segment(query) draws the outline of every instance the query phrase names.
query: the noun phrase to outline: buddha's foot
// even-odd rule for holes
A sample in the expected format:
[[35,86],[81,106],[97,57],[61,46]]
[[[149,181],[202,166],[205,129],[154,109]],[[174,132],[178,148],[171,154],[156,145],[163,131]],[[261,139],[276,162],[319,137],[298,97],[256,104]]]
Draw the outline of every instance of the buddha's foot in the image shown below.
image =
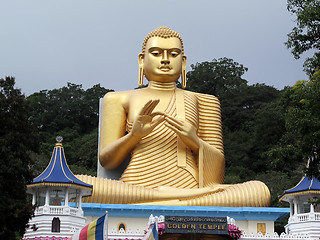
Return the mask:
[[218,193],[205,196],[197,198],[184,201],[183,205],[196,206],[222,206],[243,207],[243,206],[250,207],[265,207],[269,206],[270,202],[270,192],[267,186],[263,183],[259,181],[251,181],[241,184],[236,184],[226,188],[223,192],[218,192]]
[[155,205],[167,205],[190,206],[214,206],[237,207],[265,207],[269,206],[270,202],[270,193],[268,187],[263,183],[259,181],[251,181],[240,184],[230,185],[223,190],[216,193],[211,194],[195,198],[191,198],[187,200],[178,200],[160,201],[148,203],[146,204]]
[[195,197],[203,196],[204,195],[216,193],[224,190],[227,185],[219,184],[218,184],[211,187],[198,188],[192,189],[183,189],[171,187],[163,186],[154,189],[158,191],[159,191],[159,193],[169,199],[187,199]]

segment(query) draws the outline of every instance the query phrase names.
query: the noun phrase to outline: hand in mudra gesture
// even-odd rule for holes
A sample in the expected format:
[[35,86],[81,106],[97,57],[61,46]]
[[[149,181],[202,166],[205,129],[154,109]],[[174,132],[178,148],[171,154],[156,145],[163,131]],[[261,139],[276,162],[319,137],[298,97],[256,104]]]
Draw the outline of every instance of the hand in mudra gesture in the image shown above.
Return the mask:
[[[162,112],[153,112],[153,111],[159,102],[160,100],[156,99],[158,100],[149,100],[140,111],[138,115],[136,117],[133,124],[132,130],[132,134],[133,136],[138,138],[142,138],[149,134],[157,125],[163,121],[164,121],[164,113]],[[156,115],[161,115],[157,117],[158,118],[153,119]]]
[[165,114],[166,126],[175,132],[180,138],[193,152],[193,153],[197,154],[199,149],[199,137],[197,136],[196,129],[192,124],[184,120],[178,119],[171,116],[167,114]]

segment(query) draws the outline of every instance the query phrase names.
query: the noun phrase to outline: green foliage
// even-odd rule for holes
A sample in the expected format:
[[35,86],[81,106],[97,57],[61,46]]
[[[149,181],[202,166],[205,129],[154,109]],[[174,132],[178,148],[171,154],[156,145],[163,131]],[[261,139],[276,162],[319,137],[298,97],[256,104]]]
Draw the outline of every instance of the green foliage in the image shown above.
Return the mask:
[[272,170],[257,174],[256,179],[261,181],[265,183],[268,187],[270,191],[271,195],[271,206],[277,207],[281,207],[284,205],[283,204],[279,202],[278,197],[279,196],[284,192],[284,190],[288,189],[296,185],[302,177],[303,173],[302,169],[298,169],[290,173],[290,174],[285,172]]
[[[106,93],[114,90],[105,89],[98,84],[86,90],[82,89],[82,86],[70,83],[65,87],[51,90],[43,90],[30,95],[27,100],[32,109],[30,121],[34,127],[38,128],[41,154],[33,154],[34,160],[42,166],[47,163],[52,151],[57,134],[63,136],[64,140],[64,145],[68,163],[74,165],[81,166],[92,172],[96,171],[97,148],[97,129],[99,118],[99,99],[103,97]],[[40,168],[35,167],[33,171],[39,174]]]
[[[314,146],[313,152],[309,158],[308,164],[308,168],[306,170],[306,175],[310,178],[316,177],[316,178],[320,179],[319,168],[320,160],[317,152],[317,148],[315,147]],[[320,202],[319,198],[316,202],[317,206]]]
[[230,89],[233,89],[246,84],[248,82],[241,77],[248,69],[241,64],[235,62],[231,59],[225,57],[217,60],[213,58],[212,62],[208,62],[196,63],[195,65],[191,65],[192,70],[187,73],[187,89],[190,90],[201,93],[205,93],[221,97],[224,93]]
[[[306,161],[311,155],[316,156],[315,148],[320,145],[320,101],[320,75],[319,71],[316,71],[309,81],[298,81],[294,86],[285,88],[282,94],[280,102],[285,110],[284,118],[285,120],[285,131],[282,135],[278,144],[270,148],[266,153],[267,158],[271,159],[271,165],[273,169],[282,169],[282,173],[287,173],[291,178],[293,177],[292,172],[298,169],[305,169]],[[315,161],[311,161],[309,167],[306,172],[309,177],[320,177],[319,170],[319,159],[316,157],[310,157]]]
[[82,174],[86,175],[95,176],[97,175],[96,170],[90,169],[88,169],[80,165],[69,165],[69,167],[73,174]]
[[26,226],[33,213],[33,208],[31,202],[27,200],[26,185],[32,180],[32,176],[30,168],[31,160],[28,154],[29,150],[36,150],[37,148],[35,136],[33,130],[28,121],[29,117],[30,109],[24,97],[19,89],[14,88],[15,79],[11,77],[7,77],[4,79],[0,79],[0,119],[1,123],[0,134],[0,166],[1,164],[0,173],[0,239],[14,239],[24,234]]
[[304,66],[307,73],[311,76],[320,66],[320,52],[319,54],[320,46],[320,4],[319,0],[288,0],[288,4],[287,7],[290,12],[296,15],[296,20],[297,26],[293,28],[291,32],[288,35],[288,40],[286,43],[287,47],[292,49],[291,51],[295,58],[299,58],[301,54],[307,51],[312,49],[317,51],[312,58],[308,58],[305,62]]
[[[282,102],[286,109],[285,119],[286,127],[286,132],[282,137],[279,145],[269,151],[269,155],[274,159],[274,164],[280,167],[284,165],[284,161],[290,164],[290,169],[298,167],[302,159],[306,161],[309,156],[315,152],[314,148],[320,146],[320,101],[319,103],[320,95],[320,75],[319,71],[316,71],[309,81],[298,81],[294,86],[285,88],[282,97]],[[307,173],[311,177],[319,177],[319,167],[318,169],[319,160],[312,161]]]
[[[95,128],[94,130],[89,133],[82,136],[76,139],[70,143],[71,147],[70,151],[66,152],[68,163],[75,165],[81,166],[82,168],[87,170],[92,175],[96,175],[97,164],[98,146],[98,128]],[[82,174],[85,172],[78,168],[79,169],[74,168],[74,173],[77,174]]]
[[291,141],[291,145],[301,150],[305,159],[312,151],[313,145],[320,146],[320,111],[319,113],[320,105],[320,74],[318,70],[310,79],[309,81],[302,81],[298,82],[292,87],[286,89],[284,93],[282,98],[284,103],[287,107],[286,120],[286,127],[288,132],[295,136],[293,138],[289,138]]
[[224,94],[220,97],[222,113],[223,126],[233,131],[244,127],[244,131],[249,129],[245,129],[247,127],[251,129],[252,124],[250,123],[256,118],[255,113],[260,109],[266,104],[276,100],[279,96],[279,91],[271,86],[267,86],[263,84],[257,84],[249,86],[245,84],[240,86],[236,88],[231,88],[226,90]]
[[[32,164],[31,164],[30,168],[33,176],[37,176],[41,174],[45,169],[49,163],[50,159],[45,155],[41,153],[34,152],[30,152],[29,156],[30,156]],[[53,150],[52,146],[51,147]]]

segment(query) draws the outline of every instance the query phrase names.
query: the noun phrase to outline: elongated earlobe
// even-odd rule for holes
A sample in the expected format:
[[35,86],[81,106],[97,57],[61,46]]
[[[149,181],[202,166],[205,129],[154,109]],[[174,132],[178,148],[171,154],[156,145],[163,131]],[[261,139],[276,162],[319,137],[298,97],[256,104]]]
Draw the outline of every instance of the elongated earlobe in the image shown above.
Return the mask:
[[142,86],[143,84],[143,74],[144,76],[143,71],[143,67],[139,67],[139,81],[138,82],[139,86]]
[[187,58],[184,54],[183,58],[182,67],[181,80],[182,88],[186,88],[186,84],[187,80],[186,75],[187,59]]
[[181,78],[182,88],[186,88],[186,70],[182,70]]
[[143,57],[144,59],[144,54],[140,53],[138,56],[139,72],[139,79],[138,83],[140,87],[143,85],[143,78],[144,74],[143,63],[144,62]]

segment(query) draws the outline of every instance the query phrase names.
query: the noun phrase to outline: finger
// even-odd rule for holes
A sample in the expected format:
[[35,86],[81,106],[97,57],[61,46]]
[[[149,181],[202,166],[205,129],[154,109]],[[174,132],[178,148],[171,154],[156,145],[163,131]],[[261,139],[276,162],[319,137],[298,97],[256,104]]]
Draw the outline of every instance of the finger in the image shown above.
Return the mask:
[[179,132],[181,131],[174,126],[166,122],[165,125],[170,129],[177,133],[181,133]]
[[143,107],[140,111],[139,115],[145,115],[147,110],[152,103],[152,100],[149,100]]
[[167,114],[165,114],[166,119],[169,119],[177,124],[180,124],[178,125],[182,126],[184,125],[183,121],[177,119]]
[[165,118],[168,124],[172,126],[173,126],[180,131],[182,130],[182,128],[181,124],[180,124],[176,122],[172,120],[174,119],[168,118],[167,117]]
[[161,100],[157,99],[155,100],[151,100],[152,102],[148,108],[146,112],[146,114],[150,115],[156,106],[159,102]]
[[154,112],[150,115],[152,118],[158,115],[163,116],[164,118],[165,113],[163,112],[161,112],[157,111],[159,112]]
[[162,122],[164,121],[164,117],[158,117],[158,118],[152,121],[151,124],[151,129],[153,129]]

